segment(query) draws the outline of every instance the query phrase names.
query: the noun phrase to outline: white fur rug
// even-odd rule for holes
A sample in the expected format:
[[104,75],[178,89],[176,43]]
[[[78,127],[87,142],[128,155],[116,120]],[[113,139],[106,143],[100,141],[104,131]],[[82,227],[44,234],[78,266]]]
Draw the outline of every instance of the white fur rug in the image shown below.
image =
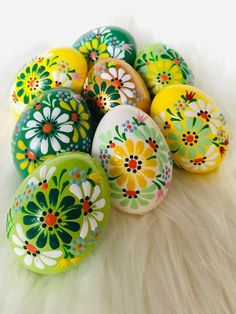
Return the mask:
[[[235,139],[236,125],[236,65],[234,36],[235,22],[233,6],[230,1],[224,1],[223,8],[215,3],[205,1],[203,6],[200,2],[183,1],[170,3],[145,1],[145,5],[140,3],[135,9],[125,1],[121,1],[117,9],[112,8],[111,2],[107,1],[102,8],[97,2],[91,12],[93,18],[80,17],[80,8],[78,0],[71,2],[75,9],[68,13],[62,4],[55,7],[47,1],[41,1],[38,5],[37,14],[33,15],[35,7],[26,14],[27,5],[20,1],[8,1],[1,12],[3,17],[0,27],[7,31],[1,34],[2,47],[0,53],[0,221],[0,314],[52,313],[107,314],[209,314],[236,313],[236,207],[235,203],[236,185],[236,143]],[[14,167],[10,153],[10,140],[14,122],[7,104],[8,91],[15,72],[28,57],[51,46],[69,45],[82,33],[98,25],[119,25],[129,29],[135,37],[140,48],[149,43],[159,41],[167,43],[181,53],[190,65],[195,75],[196,85],[213,97],[223,110],[231,126],[231,151],[220,168],[209,175],[193,175],[175,168],[174,173],[173,184],[165,200],[154,210],[142,217],[127,215],[113,209],[109,225],[103,240],[91,256],[76,269],[60,275],[51,277],[37,275],[26,270],[20,266],[8,246],[5,231],[6,214],[15,191],[21,181]],[[13,26],[7,26],[7,19],[10,15]],[[110,16],[102,15],[106,7]],[[50,12],[44,12],[47,4]],[[24,15],[24,19],[20,18],[19,12]],[[126,4],[127,10],[121,8]]]

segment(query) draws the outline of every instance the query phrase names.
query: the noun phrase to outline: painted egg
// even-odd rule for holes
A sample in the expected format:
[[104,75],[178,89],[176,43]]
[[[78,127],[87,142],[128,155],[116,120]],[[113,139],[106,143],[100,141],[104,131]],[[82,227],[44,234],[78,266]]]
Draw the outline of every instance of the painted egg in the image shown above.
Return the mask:
[[92,30],[83,35],[77,40],[73,46],[84,55],[90,67],[96,62],[100,59],[110,57],[124,60],[129,64],[133,65],[136,55],[136,45],[135,41],[133,37],[130,33],[123,29],[118,27],[110,26],[106,26],[108,27],[103,27]]
[[68,152],[47,161],[24,180],[16,192],[13,204],[8,213],[6,231],[10,244],[20,263],[28,269],[41,274],[54,274],[66,271],[76,266],[79,262],[84,260],[89,253],[95,248],[109,217],[110,207],[110,193],[108,181],[103,169],[97,161],[86,153]]
[[100,122],[95,134],[92,147],[92,155],[98,159],[105,170],[109,180],[111,190],[112,204],[117,208],[125,212],[136,214],[142,214],[151,210],[164,198],[170,186],[172,177],[172,165],[171,154],[165,139],[154,121],[145,113],[140,109],[130,106],[120,105],[107,113]]
[[174,50],[162,44],[154,44],[145,48],[139,52],[135,61],[135,67],[142,77],[146,84],[148,88],[151,95],[154,96],[156,95],[158,91],[164,87],[175,84],[187,84],[192,85],[194,80],[193,75],[191,71],[186,63],[182,57]]
[[91,118],[90,113],[85,102],[81,96],[70,90],[65,88],[59,88],[46,91],[34,99],[31,104],[27,106],[16,123],[12,138],[12,153],[15,166],[23,178],[29,174],[44,161],[60,153],[70,151],[80,151],[90,153],[92,142],[93,132],[91,128]]
[[62,87],[67,87],[78,93],[82,92],[83,87],[87,73],[87,64],[84,56],[75,49],[71,48],[56,48],[40,54],[24,65],[22,69],[17,74],[12,87],[10,101],[11,107],[16,116],[19,116],[26,106],[31,103],[34,98],[46,90],[51,88]]
[[151,102],[148,91],[143,81],[137,72],[128,64],[125,61],[116,59],[108,58],[110,59],[99,60],[90,70],[86,82],[84,94],[85,98],[87,99],[92,113],[94,113],[94,119],[100,120],[103,115],[109,110],[114,107],[121,104],[129,105],[137,107],[147,112],[149,112]]
[[191,86],[185,85],[172,85],[160,91],[154,99],[151,108],[151,116],[156,121],[164,135],[168,143],[172,153],[174,162],[181,167],[190,172],[199,173],[205,173],[210,171],[219,166],[228,148],[229,140],[229,130],[224,116],[220,111],[219,107],[203,92]]

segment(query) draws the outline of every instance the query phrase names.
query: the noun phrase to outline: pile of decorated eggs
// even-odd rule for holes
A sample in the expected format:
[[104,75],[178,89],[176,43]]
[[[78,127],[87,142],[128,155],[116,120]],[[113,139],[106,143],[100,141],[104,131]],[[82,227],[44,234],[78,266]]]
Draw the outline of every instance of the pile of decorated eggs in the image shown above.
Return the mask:
[[11,91],[11,108],[18,119],[12,135],[12,155],[16,168],[24,180],[15,193],[13,204],[7,215],[7,235],[14,252],[22,265],[31,270],[43,274],[51,274],[67,270],[78,264],[91,252],[98,242],[108,221],[111,204],[121,211],[133,214],[143,214],[155,208],[165,196],[171,184],[172,174],[172,161],[178,166],[192,173],[206,173],[216,168],[222,161],[228,148],[229,140],[229,130],[225,119],[218,106],[204,93],[193,86],[193,74],[183,58],[174,50],[160,43],[148,46],[136,55],[136,44],[134,38],[126,30],[116,27],[103,27],[91,31],[83,35],[73,44],[73,48],[57,48],[42,53],[25,64],[16,76]]

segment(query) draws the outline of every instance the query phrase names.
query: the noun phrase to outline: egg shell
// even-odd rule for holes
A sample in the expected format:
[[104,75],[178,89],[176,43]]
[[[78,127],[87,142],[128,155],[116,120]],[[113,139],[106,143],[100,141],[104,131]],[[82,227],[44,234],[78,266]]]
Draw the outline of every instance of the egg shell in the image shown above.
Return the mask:
[[94,117],[94,119],[99,121],[106,112],[112,108],[121,104],[135,106],[149,113],[151,101],[149,93],[143,81],[140,76],[129,64],[122,60],[108,58],[110,59],[103,59],[97,62],[89,71],[85,86],[84,96],[88,102],[90,110]]
[[122,211],[133,214],[143,214],[155,208],[165,196],[170,186],[172,177],[172,165],[171,154],[165,139],[155,122],[145,113],[140,109],[130,106],[120,105],[110,110],[102,119],[96,131],[93,142],[92,149],[92,155],[97,158],[105,170],[108,177],[111,189],[112,204]]
[[146,84],[152,97],[155,96],[161,89],[167,86],[174,84],[186,84],[193,85],[194,79],[192,72],[182,57],[173,49],[161,43],[157,43],[146,47],[138,53],[135,62],[134,66],[141,76]]
[[129,64],[133,65],[136,55],[136,44],[134,39],[132,35],[127,31],[119,27],[111,26],[106,26],[104,27],[96,28],[79,37],[79,39],[74,43],[73,47],[82,53],[85,57],[88,63],[89,68],[96,62],[101,59],[110,57],[124,60]]
[[83,55],[74,48],[55,48],[42,53],[35,57],[25,64],[17,74],[14,80],[12,88],[11,87],[10,103],[13,113],[18,117],[27,105],[31,103],[34,98],[46,90],[51,88],[64,87],[69,88],[78,93],[82,92],[87,72],[87,64]]
[[31,104],[26,107],[17,122],[12,137],[12,154],[15,165],[21,176],[25,177],[29,174],[43,162],[48,159],[60,153],[68,151],[80,151],[90,153],[92,143],[93,133],[91,126],[91,117],[85,101],[82,97],[71,90],[64,88],[57,88],[46,91],[34,99]]
[[13,203],[8,213],[6,227],[7,237],[10,241],[10,245],[18,260],[25,267],[34,272],[42,274],[54,274],[66,271],[72,268],[85,259],[88,255],[96,246],[108,221],[110,210],[110,191],[108,181],[103,169],[97,161],[86,153],[69,152],[71,153],[65,153],[47,161],[25,179],[16,191]]
[[158,124],[168,143],[172,153],[174,162],[181,167],[190,172],[197,173],[204,173],[212,171],[220,165],[228,149],[229,139],[229,129],[225,118],[218,107],[213,100],[200,90],[191,86],[185,85],[172,85],[161,90],[154,99],[151,106],[151,116]]

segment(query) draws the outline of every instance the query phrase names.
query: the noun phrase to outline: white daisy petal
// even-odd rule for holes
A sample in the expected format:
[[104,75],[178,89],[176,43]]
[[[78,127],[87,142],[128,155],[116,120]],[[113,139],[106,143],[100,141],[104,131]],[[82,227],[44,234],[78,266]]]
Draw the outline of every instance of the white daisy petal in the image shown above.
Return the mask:
[[61,149],[61,146],[58,141],[55,137],[52,137],[51,139],[51,143],[52,147],[56,153],[57,152]]
[[213,145],[211,145],[206,153],[206,156],[208,156],[212,154],[215,149],[215,146]]
[[45,165],[41,167],[39,172],[40,176],[41,179],[45,179],[46,178],[46,174],[47,166],[46,167]]
[[42,139],[41,144],[41,151],[43,155],[44,153],[44,155],[48,153],[48,138],[44,139]]
[[216,128],[213,123],[209,123],[209,125],[213,134],[216,134],[217,132]]
[[122,92],[126,94],[129,98],[134,98],[134,95],[132,91],[126,88],[122,88]]
[[48,181],[50,178],[56,170],[56,167],[51,167],[47,173],[46,173],[45,177]]
[[48,107],[44,107],[43,112],[45,119],[45,120],[50,119],[51,113],[50,107],[46,106]]
[[127,98],[124,93],[120,90],[119,92],[121,99],[121,104],[125,104],[127,102]]
[[56,264],[57,262],[54,260],[50,258],[46,257],[42,255],[40,255],[40,259],[41,259],[43,263],[49,266],[52,266]]
[[67,77],[65,73],[61,73],[59,76],[59,80],[60,82],[64,82]]
[[41,252],[42,255],[47,257],[56,258],[60,257],[62,255],[62,251],[58,250],[52,250],[54,251],[49,251]]
[[91,214],[97,221],[102,221],[104,217],[104,214],[101,212],[96,212],[98,211],[94,212]]
[[212,110],[213,109],[211,104],[207,104],[206,109],[207,107],[206,111],[207,110],[209,114]]
[[[200,109],[205,111],[206,110],[206,106],[204,102],[200,99],[199,101],[198,99],[198,102]],[[198,110],[199,112],[199,107]],[[191,107],[191,104],[190,105]]]
[[194,165],[196,166],[192,167],[192,170],[195,171],[199,169],[199,166],[198,165]]
[[189,106],[195,111],[198,112],[200,111],[199,108],[195,102],[192,103],[191,102]]
[[121,78],[123,82],[123,79],[122,78],[125,73],[125,70],[123,68],[119,68],[118,71],[118,77],[119,81]]
[[61,132],[69,133],[73,131],[73,126],[69,124],[66,124],[58,126],[58,130]]
[[111,67],[109,70],[110,74],[115,78],[117,78],[118,74],[117,75],[117,71],[115,67]]
[[37,120],[39,122],[45,121],[44,120],[44,119],[42,115],[39,111],[36,111],[33,115],[36,121]]
[[36,267],[36,268],[40,269],[44,269],[44,266],[39,257],[36,256],[34,259],[34,263]]
[[38,130],[33,129],[28,131],[25,133],[25,138],[28,139],[36,135],[37,131]]
[[88,218],[92,232],[93,231],[97,228],[97,225],[98,227],[97,222],[94,218],[95,217],[89,216],[88,217]]
[[40,142],[40,138],[36,136],[31,140],[30,144],[30,148],[33,150],[35,150],[38,146]]
[[17,222],[16,229],[17,233],[21,240],[24,242],[26,241],[26,237],[24,236],[22,228],[20,224],[18,223]]
[[110,74],[106,73],[102,73],[101,76],[101,78],[107,80],[111,80],[113,78]]
[[67,122],[69,119],[69,115],[67,114],[63,114],[59,116],[57,120],[57,123],[60,124]]
[[70,138],[67,136],[63,134],[58,132],[56,135],[59,140],[64,143],[69,143],[70,142]]
[[207,171],[207,168],[205,164],[201,164],[200,167],[200,169],[205,171],[206,169]]
[[24,243],[25,242],[23,242],[15,235],[12,236],[12,241],[18,246],[23,247]]
[[207,161],[211,161],[217,158],[218,156],[218,152],[217,152],[213,154],[207,158]]
[[195,117],[197,115],[196,112],[190,111],[185,111],[185,115],[188,117]]
[[134,89],[135,87],[135,85],[131,82],[125,82],[123,86],[127,88]]
[[31,184],[36,185],[40,182],[39,181],[37,178],[34,177],[32,178],[28,181],[29,186]]
[[129,81],[131,79],[131,75],[130,74],[126,74],[122,77],[122,81],[125,82]]
[[210,121],[215,124],[215,125],[219,127],[221,124],[222,123],[218,120],[216,119],[211,119]]
[[70,80],[66,80],[68,81],[63,82],[62,86],[65,87],[70,87],[72,85],[72,81]]
[[54,108],[52,112],[51,117],[53,120],[57,120],[55,119],[60,115],[61,111],[60,108],[56,107],[57,108]]
[[80,234],[81,237],[84,238],[87,236],[88,230],[88,223],[87,218],[84,218],[83,223]]
[[96,185],[93,192],[91,199],[92,202],[95,202],[98,197],[100,193],[100,187],[97,185]]
[[59,77],[57,71],[53,71],[52,74],[52,78],[53,76],[54,81],[59,81]]
[[93,204],[93,208],[96,209],[100,209],[104,207],[105,205],[105,201],[106,200],[102,199],[98,201],[97,201]]
[[24,263],[29,266],[32,264],[33,257],[31,256],[33,255],[29,255],[27,254],[24,259]]
[[82,186],[85,198],[87,196],[90,196],[91,190],[91,184],[87,181],[86,181],[82,183]]
[[38,127],[39,124],[37,124],[39,123],[34,120],[31,120],[27,122],[26,126],[29,128],[33,128]]
[[211,112],[211,118],[219,118],[219,112]]
[[25,254],[26,252],[26,250],[18,248],[14,248],[14,251],[17,256],[21,256]]
[[82,199],[83,199],[83,197],[82,192],[80,187],[75,184],[72,184],[69,189],[71,193],[73,193],[79,200]]
[[214,161],[208,161],[207,160],[206,165],[213,166],[217,163]]

